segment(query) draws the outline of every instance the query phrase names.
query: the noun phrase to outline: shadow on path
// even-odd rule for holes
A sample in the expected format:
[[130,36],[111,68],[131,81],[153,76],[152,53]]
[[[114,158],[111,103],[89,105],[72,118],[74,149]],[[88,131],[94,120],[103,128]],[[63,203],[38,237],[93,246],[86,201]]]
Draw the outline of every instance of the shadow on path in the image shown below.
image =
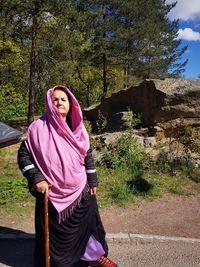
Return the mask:
[[22,231],[10,228],[0,226],[0,259],[0,266],[26,267],[33,267],[33,261],[34,241],[34,234],[30,234]]
[[[6,266],[15,267],[33,267],[34,257],[33,259],[34,251],[34,234],[27,233],[22,231],[10,228],[0,226],[0,267]],[[77,266],[73,266],[76,267],[87,267],[88,265],[83,262],[79,262]]]

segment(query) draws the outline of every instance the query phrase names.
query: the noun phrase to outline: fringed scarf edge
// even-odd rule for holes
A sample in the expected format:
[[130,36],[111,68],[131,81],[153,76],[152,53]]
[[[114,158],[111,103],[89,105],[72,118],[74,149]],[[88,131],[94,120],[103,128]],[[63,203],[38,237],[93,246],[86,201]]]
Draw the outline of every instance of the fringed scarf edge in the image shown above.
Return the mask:
[[62,211],[58,213],[58,222],[61,223],[61,221],[65,221],[67,219],[65,218],[70,218],[72,215],[74,211],[74,210],[77,206],[80,207],[80,203],[83,197],[84,198],[85,198],[89,191],[89,187],[88,183],[87,183],[84,188],[83,190],[77,199],[70,205]]

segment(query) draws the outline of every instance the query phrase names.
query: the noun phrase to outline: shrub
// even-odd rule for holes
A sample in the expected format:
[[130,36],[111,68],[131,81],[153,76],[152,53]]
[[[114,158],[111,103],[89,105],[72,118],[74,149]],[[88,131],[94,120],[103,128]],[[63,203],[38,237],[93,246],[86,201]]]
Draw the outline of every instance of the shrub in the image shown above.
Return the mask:
[[104,133],[103,132],[105,129],[107,125],[107,120],[105,116],[104,117],[104,113],[103,115],[99,109],[98,113],[98,117],[96,122],[97,126],[97,130],[98,134]]
[[84,120],[84,124],[89,136],[90,140],[90,144],[92,148],[95,148],[96,146],[96,141],[93,137],[92,139],[92,127],[90,122],[86,120]]
[[147,156],[146,155],[143,149],[138,143],[136,139],[135,139],[131,130],[130,131],[126,133],[119,138],[116,143],[109,146],[108,150],[109,151],[104,154],[103,159],[103,164],[108,168],[116,169],[121,168],[127,169],[132,173],[136,172],[135,171],[143,169],[146,161]]
[[26,99],[11,86],[13,85],[5,85],[7,86],[2,86],[0,93],[0,120],[5,121],[14,117],[19,117],[23,116],[27,114],[27,103]]

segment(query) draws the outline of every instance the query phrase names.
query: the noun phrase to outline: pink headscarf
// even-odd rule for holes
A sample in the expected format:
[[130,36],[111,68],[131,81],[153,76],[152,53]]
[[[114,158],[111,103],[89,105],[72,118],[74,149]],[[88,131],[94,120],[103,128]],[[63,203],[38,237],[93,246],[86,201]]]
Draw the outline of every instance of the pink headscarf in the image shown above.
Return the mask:
[[[89,138],[83,123],[82,113],[78,102],[75,97],[70,91],[69,89],[63,86],[57,86],[48,90],[46,96],[46,114],[30,125],[28,129],[28,140],[26,141],[26,145],[30,153],[33,157],[39,169],[45,178],[52,186],[49,192],[49,198],[58,212],[60,219],[63,219],[70,214],[70,212],[80,200],[87,181],[84,163],[85,156],[89,147]],[[71,130],[58,111],[52,100],[52,95],[55,88],[61,88],[66,92],[70,99],[70,113],[72,125]]]

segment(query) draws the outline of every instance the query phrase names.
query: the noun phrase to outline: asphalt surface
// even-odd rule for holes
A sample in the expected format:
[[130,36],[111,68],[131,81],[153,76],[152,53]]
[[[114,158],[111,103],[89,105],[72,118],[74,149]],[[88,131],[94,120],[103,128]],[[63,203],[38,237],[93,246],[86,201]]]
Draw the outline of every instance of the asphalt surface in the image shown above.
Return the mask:
[[[177,238],[171,237],[150,236],[144,235],[118,234],[107,234],[107,239],[109,247],[109,257],[117,262],[119,267],[200,267],[200,239]],[[26,234],[17,235],[11,234],[5,234],[0,236],[0,266],[27,267],[33,267],[33,258],[34,235]]]

